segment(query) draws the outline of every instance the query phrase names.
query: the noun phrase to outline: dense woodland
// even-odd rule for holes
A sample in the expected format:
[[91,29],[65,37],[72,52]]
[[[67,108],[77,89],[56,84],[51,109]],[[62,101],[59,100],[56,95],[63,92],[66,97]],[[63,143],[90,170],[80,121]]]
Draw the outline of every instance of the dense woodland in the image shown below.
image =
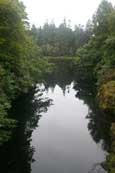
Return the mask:
[[43,27],[36,28],[33,24],[31,31],[34,37],[34,38],[41,49],[44,56],[51,56],[55,57],[60,56],[75,56],[76,52],[77,49],[87,43],[90,38],[92,34],[92,23],[89,19],[85,28],[81,25],[76,25],[74,30],[73,31],[70,25],[70,21],[67,22],[65,18],[62,23],[57,28],[54,22],[50,23],[46,22]]
[[[16,98],[22,93],[26,93],[32,87],[34,87],[36,83],[44,81],[47,74],[53,74],[56,65],[56,61],[60,62],[67,64],[68,69],[72,75],[74,74],[77,83],[81,83],[85,85],[89,84],[95,87],[96,91],[96,98],[98,101],[99,105],[104,111],[109,112],[113,115],[115,114],[115,9],[112,4],[105,0],[102,1],[97,10],[93,15],[92,20],[88,20],[86,26],[76,25],[74,29],[71,28],[70,21],[68,23],[65,18],[64,21],[57,27],[54,22],[50,23],[46,22],[43,27],[38,28],[34,26],[30,27],[25,10],[23,3],[18,0],[0,0],[0,143],[7,141],[11,135],[12,128],[16,126],[16,120],[11,118],[11,116],[8,112],[12,106],[12,101]],[[111,160],[111,157],[108,159]]]
[[[93,16],[92,19],[87,22],[86,26],[80,26],[82,25],[75,26],[74,30],[70,27],[70,23],[67,24],[66,20],[64,19],[63,23],[57,28],[53,22],[51,24],[45,23],[43,27],[37,28],[33,25],[31,31],[33,37],[37,44],[41,49],[43,56],[57,57],[58,56],[63,58],[63,60],[65,56],[72,56],[76,57],[76,66],[73,67],[76,74],[76,80],[81,81],[85,83],[92,83],[92,85],[96,85],[97,89],[97,94],[100,104],[100,106],[104,109],[115,111],[115,9],[108,1],[104,0],[99,6],[96,12]],[[62,59],[59,60],[62,61]]]
[[8,140],[9,137],[11,132],[10,129],[16,125],[16,124],[15,120],[10,119],[10,118],[7,114],[9,109],[10,109],[12,102],[15,98],[23,92],[27,92],[27,91],[30,87],[34,86],[36,82],[40,81],[42,77],[49,68],[49,66],[46,61],[45,61],[39,57],[41,57],[39,48],[32,37],[30,33],[30,28],[27,19],[27,15],[25,11],[25,8],[23,4],[17,0],[0,0],[0,127],[1,125],[0,134],[0,142]]

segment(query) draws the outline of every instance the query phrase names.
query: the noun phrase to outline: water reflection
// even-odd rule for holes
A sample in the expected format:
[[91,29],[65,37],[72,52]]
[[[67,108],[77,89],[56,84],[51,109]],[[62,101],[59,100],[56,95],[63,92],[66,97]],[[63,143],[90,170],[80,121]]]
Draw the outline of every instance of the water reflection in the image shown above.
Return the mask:
[[[28,93],[30,94],[26,94],[21,97],[18,98],[13,105],[12,109],[10,112],[18,121],[18,126],[13,133],[12,139],[2,147],[0,149],[0,172],[5,173],[31,173],[31,164],[34,160],[33,156],[34,150],[33,146],[31,146],[31,137],[33,130],[37,127],[38,123],[39,120],[43,112],[46,112],[48,108],[51,104],[51,100],[47,98],[43,99],[42,98],[42,91],[35,91],[35,89],[33,89]],[[38,97],[39,99],[38,100],[35,96],[35,94],[37,92]]]
[[[64,94],[68,89],[68,94],[69,92],[69,87],[72,81],[74,81],[74,88],[76,91],[76,97],[84,101],[85,104],[88,105],[88,113],[86,117],[89,121],[88,123],[88,127],[87,127],[93,139],[97,144],[101,144],[102,149],[108,152],[110,151],[111,142],[111,138],[110,131],[111,124],[114,120],[113,116],[109,115],[109,112],[105,113],[100,110],[97,104],[96,99],[96,87],[92,85],[86,83],[88,83],[89,82],[83,83],[82,81],[78,83],[77,81],[76,83],[76,77],[75,75],[68,72],[67,73],[67,69],[65,70],[66,69],[62,67],[58,67],[57,72],[55,72],[55,75],[53,74],[49,76],[46,80],[46,81],[45,85],[47,89],[51,86],[53,91],[57,83],[62,89]],[[96,163],[91,171],[91,172],[95,171],[96,172],[101,172],[100,167],[100,166],[103,167],[103,163]],[[62,70],[60,70],[60,69],[64,69]]]
[[36,151],[34,155],[34,159],[35,157],[37,161],[32,164],[32,173],[38,173],[36,172],[45,173],[74,173],[78,172],[81,173],[89,173],[87,172],[96,173],[105,173],[100,164],[105,159],[104,152],[100,146],[96,145],[89,134],[87,127],[88,121],[84,118],[88,112],[88,108],[86,104],[85,106],[82,101],[75,97],[76,92],[73,88],[73,83],[69,87],[70,93],[68,93],[68,86],[65,92],[65,96],[64,96],[61,88],[57,85],[56,85],[52,94],[51,88],[46,94],[53,99],[54,104],[48,111],[41,119],[39,123],[40,127],[35,130],[33,134],[33,144],[35,147]]
[[[78,90],[78,92],[76,96],[80,99],[85,101],[83,102],[86,103],[89,107],[88,115],[87,116],[88,121],[89,119],[88,125],[88,129],[94,141],[98,144],[100,143],[103,150],[107,151],[108,153],[106,159],[102,162],[96,165],[96,168],[94,164],[94,170],[100,165],[102,168],[108,172],[111,172],[113,168],[113,173],[114,171],[113,167],[114,169],[113,163],[114,165],[114,158],[113,160],[114,154],[112,153],[114,153],[112,149],[111,148],[112,143],[111,130],[111,125],[114,121],[115,123],[115,118],[111,113],[107,112],[102,112],[102,110],[100,110],[97,104],[96,99],[95,93],[95,88],[91,88],[90,86],[76,83],[77,84],[73,87]],[[91,172],[93,172],[92,170]]]
[[104,150],[109,152],[111,144],[111,137],[110,132],[111,124],[114,120],[113,121],[114,117],[108,112],[106,113],[99,109],[98,105],[97,104],[96,97],[95,92],[96,94],[95,88],[91,88],[89,85],[85,85],[81,84],[81,85],[76,83],[74,87],[78,92],[77,91],[76,97],[77,97],[85,102],[84,103],[88,105],[89,109],[88,114],[86,117],[89,121],[88,126],[89,131],[93,139],[96,143],[100,143],[101,141],[101,145],[103,149]]
[[[37,137],[35,136],[35,140],[41,134],[41,138],[43,142],[41,142],[46,159],[42,163],[42,168],[44,168],[45,172],[39,172],[42,173],[48,172],[46,165],[50,163],[51,167],[49,169],[50,171],[52,167],[53,173],[64,173],[68,165],[68,173],[76,173],[75,167],[77,166],[78,173],[82,173],[87,173],[87,170],[91,173],[105,172],[102,168],[103,164],[101,162],[93,164],[90,169],[85,167],[85,163],[93,162],[93,154],[100,156],[103,153],[96,153],[95,146],[91,139],[87,136],[90,134],[95,142],[101,144],[102,149],[109,152],[110,144],[110,126],[113,121],[112,117],[105,114],[99,109],[96,103],[95,94],[95,87],[91,88],[91,85],[84,85],[84,83],[77,83],[74,74],[69,73],[68,69],[62,67],[58,67],[56,71],[45,78],[44,82],[45,92],[47,89],[47,93],[50,93],[49,97],[51,97],[53,92],[54,92],[53,98],[55,103],[55,97],[59,96],[57,106],[55,111],[55,106],[52,115],[54,121],[49,124],[50,119],[46,120],[46,129],[44,133],[45,139],[43,141],[43,135],[40,131],[41,128],[37,128]],[[48,109],[52,103],[51,99],[42,97],[43,90],[39,90],[39,84],[37,89],[32,89],[29,93],[24,95],[17,100],[13,105],[10,114],[15,116],[18,121],[18,126],[15,130],[13,134],[12,139],[2,147],[0,149],[0,171],[4,173],[38,173],[38,164],[37,161],[32,170],[31,166],[35,158],[34,153],[40,154],[38,152],[31,144],[33,132],[39,124],[39,121],[43,113],[48,111]],[[59,160],[53,159],[50,160],[49,155],[46,157],[47,153],[52,153],[52,157],[55,158],[55,149],[53,154],[52,152],[52,148],[57,145],[58,150],[61,145],[62,152],[56,151],[60,159]],[[59,88],[60,87],[64,95],[69,97],[70,102],[60,95]],[[45,142],[48,137],[48,129],[51,134],[51,139]],[[88,157],[89,152],[93,152],[91,161]],[[85,145],[92,147],[87,151],[84,147]],[[84,113],[89,123],[84,122]],[[58,121],[61,121],[61,127],[56,126]],[[63,116],[60,116],[60,110],[63,109]],[[76,155],[80,155],[79,160],[76,160]],[[38,149],[41,141],[37,141]],[[74,89],[73,91],[71,83],[73,81]],[[71,133],[72,127],[76,128]],[[58,91],[55,90],[58,85]],[[81,172],[80,168],[84,167]],[[87,111],[88,107],[88,111],[87,115],[85,114]],[[60,133],[56,136],[56,132]],[[80,119],[81,124],[78,123]],[[64,141],[66,145],[63,146]],[[61,154],[65,151],[64,155]],[[54,115],[57,115],[56,119]],[[88,124],[88,127],[84,126]],[[89,132],[87,133],[87,127]],[[75,160],[71,160],[72,157]],[[83,106],[85,103],[86,107]],[[58,107],[60,104],[61,108]],[[83,127],[81,130],[81,125]],[[84,141],[86,143],[84,146]],[[83,163],[84,160],[86,161]],[[82,102],[79,101],[82,100]],[[65,141],[62,140],[65,139]]]
[[68,69],[68,64],[66,64],[60,63],[56,65],[56,69],[51,73],[45,77],[44,83],[46,91],[48,88],[52,89],[52,92],[57,84],[62,90],[64,94],[67,88],[69,89],[69,87],[72,82],[75,78],[74,79],[74,74],[71,69],[71,74],[69,68]]
[[70,92],[70,88],[69,88],[72,81],[74,81],[74,88],[76,91],[76,98],[80,98],[78,99],[83,100],[86,105],[88,105],[89,109],[88,110],[88,115],[85,117],[89,120],[88,127],[89,131],[94,141],[97,143],[101,142],[102,143],[102,147],[105,151],[109,151],[110,147],[111,139],[110,135],[110,131],[111,123],[114,122],[115,120],[113,121],[114,117],[110,115],[109,116],[109,112],[105,113],[100,110],[97,104],[96,97],[96,86],[95,86],[89,82],[84,83],[86,82],[79,81],[79,84],[77,81],[76,75],[69,72],[67,67],[60,64],[57,64],[57,70],[53,73],[48,76],[47,77],[45,80],[45,86],[48,91],[48,88],[52,88],[52,92],[53,91],[56,85],[60,86],[63,91],[63,93],[68,92],[68,93]]

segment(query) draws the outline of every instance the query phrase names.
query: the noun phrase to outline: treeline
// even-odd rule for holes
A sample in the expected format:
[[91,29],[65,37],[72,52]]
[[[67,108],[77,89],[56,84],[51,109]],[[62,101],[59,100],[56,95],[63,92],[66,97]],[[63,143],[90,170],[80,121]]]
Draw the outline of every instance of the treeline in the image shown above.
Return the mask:
[[0,0],[0,145],[3,141],[7,141],[10,136],[12,127],[14,127],[16,124],[15,120],[11,119],[7,114],[7,113],[11,106],[12,100],[13,100],[22,92],[27,92],[28,89],[33,86],[38,79],[40,80],[44,74],[47,69],[48,65],[46,61],[43,60],[39,57],[41,57],[38,45],[35,42],[31,34],[29,24],[27,18],[27,17],[23,3],[18,0]]
[[114,113],[115,109],[115,9],[109,1],[103,0],[99,6],[97,10],[93,16],[92,19],[87,22],[86,26],[82,26],[80,25],[76,26],[73,31],[69,23],[67,23],[65,19],[57,28],[54,23],[45,23],[43,27],[36,28],[34,25],[32,28],[31,33],[36,41],[37,45],[41,48],[41,53],[45,56],[60,57],[69,56],[73,56],[77,57],[76,66],[73,67],[76,74],[76,81],[85,83],[83,85],[90,83],[90,85],[94,85],[97,89],[97,97],[99,101],[100,107],[105,110],[109,110]]
[[[64,20],[57,28],[53,22],[49,24],[45,23],[43,27],[36,28],[34,25],[31,29],[30,27],[27,18],[24,5],[18,0],[0,0],[0,143],[5,140],[9,138],[11,131],[10,129],[15,126],[16,122],[9,117],[7,113],[11,106],[12,100],[14,100],[21,92],[25,92],[37,82],[41,81],[46,73],[50,71],[50,66],[46,58],[42,58],[42,56],[50,56],[54,57],[63,56],[76,56],[74,63],[72,62],[73,66],[71,68],[73,73],[75,73],[77,82],[83,82],[84,85],[89,83],[97,88],[97,97],[99,101],[101,108],[108,111],[115,112],[115,9],[112,4],[105,0],[103,0],[96,12],[93,16],[92,20],[88,21],[86,26],[84,27],[80,25],[76,26],[74,30],[69,26],[71,25]],[[60,61],[61,64],[61,58]]]
[[97,89],[97,97],[99,101],[100,107],[104,109],[105,110],[115,113],[115,9],[112,5],[112,4],[105,0],[103,0],[101,4],[99,6],[96,13],[94,15],[92,19],[93,29],[92,37],[89,39],[88,43],[84,45],[84,46],[77,50],[76,56],[78,57],[78,62],[76,72],[77,70],[77,76],[79,80],[79,81],[83,81],[85,83],[89,83],[93,81],[93,85],[96,85]]
[[[76,68],[77,81],[78,83],[82,82],[84,86],[85,85],[90,84],[96,88],[96,98],[101,109],[104,110],[105,115],[103,116],[110,118],[114,122],[115,120],[115,7],[113,7],[111,3],[110,4],[107,0],[103,0],[99,6],[96,12],[93,16],[92,21],[93,27],[93,31],[92,36],[87,43],[77,50],[76,55],[77,59],[78,57]],[[110,122],[110,126],[106,132],[110,134],[111,138],[111,146],[109,149],[109,153],[106,159],[105,163],[102,164],[105,169],[108,173],[112,173],[115,172],[115,154],[114,150],[115,146],[115,123],[111,123]],[[103,117],[104,122],[106,118]],[[109,124],[108,120],[106,124]],[[99,129],[99,125],[98,123],[98,127]],[[94,123],[93,126],[95,125]]]
[[46,22],[43,27],[36,28],[33,24],[31,31],[38,45],[41,49],[43,55],[46,56],[74,56],[76,52],[77,49],[87,43],[92,34],[92,24],[90,20],[88,21],[86,26],[85,28],[81,25],[75,26],[74,30],[73,31],[70,25],[70,21],[67,22],[65,18],[64,20],[57,28],[54,22],[50,23]]

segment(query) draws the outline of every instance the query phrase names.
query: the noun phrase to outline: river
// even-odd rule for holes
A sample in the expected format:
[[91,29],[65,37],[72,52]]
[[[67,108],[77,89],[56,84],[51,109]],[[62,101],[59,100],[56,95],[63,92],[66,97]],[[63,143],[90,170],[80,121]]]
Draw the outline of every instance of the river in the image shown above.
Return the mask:
[[106,172],[100,167],[100,163],[104,161],[106,153],[102,148],[100,143],[96,144],[93,140],[88,130],[88,119],[86,119],[89,109],[88,105],[81,100],[75,97],[76,92],[73,88],[73,84],[67,86],[65,93],[57,84],[53,90],[51,88],[43,95],[53,99],[53,105],[49,108],[47,112],[43,114],[43,115],[39,122],[39,127],[33,132],[32,137],[32,145],[35,149],[34,157],[35,161],[32,165],[32,173],[85,173],[100,172]]
[[62,87],[61,83],[53,82],[56,84],[46,87],[42,84],[37,86],[37,89],[24,96],[24,95],[15,102],[13,106],[12,112],[17,118],[18,122],[18,126],[14,132],[11,140],[0,148],[0,152],[1,158],[0,157],[1,168],[0,172],[3,173],[106,173],[102,166],[102,164],[106,159],[108,143],[108,134],[106,133],[108,124],[104,121],[100,121],[100,117],[99,112],[95,105],[94,99],[92,95],[86,92],[81,89],[80,90],[76,89],[73,82],[66,84]]

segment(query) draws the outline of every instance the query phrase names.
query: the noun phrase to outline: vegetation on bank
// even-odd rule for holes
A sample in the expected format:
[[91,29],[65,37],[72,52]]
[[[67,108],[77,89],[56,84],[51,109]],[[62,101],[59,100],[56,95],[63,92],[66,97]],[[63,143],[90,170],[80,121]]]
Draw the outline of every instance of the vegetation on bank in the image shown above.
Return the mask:
[[[62,79],[62,72],[65,76],[69,74],[68,79],[70,78],[76,80],[76,83],[89,84],[96,88],[97,92],[97,97],[100,107],[104,110],[112,113],[113,115],[115,112],[115,9],[112,4],[105,0],[103,0],[90,22],[89,20],[85,28],[79,24],[73,31],[65,19],[61,25],[57,28],[54,23],[48,24],[47,22],[43,27],[37,28],[34,26],[30,28],[24,6],[19,0],[0,0],[0,144],[8,140],[11,135],[12,128],[16,126],[15,117],[13,120],[8,113],[14,99],[22,93],[25,93],[38,82],[44,81],[46,85],[49,77],[51,85],[53,85],[53,73],[58,74],[58,78]],[[64,90],[63,80],[61,80],[60,84]],[[53,71],[51,68],[51,63],[55,64]],[[50,71],[52,75],[48,75]],[[64,71],[63,66],[66,67]],[[61,71],[60,74],[56,72]]]
[[45,23],[43,27],[36,28],[35,26],[32,27],[31,32],[36,41],[37,45],[40,46],[42,54],[45,56],[56,57],[60,57],[60,64],[65,59],[64,56],[68,56],[77,57],[77,61],[75,60],[76,67],[73,65],[73,70],[76,74],[76,78],[77,82],[91,83],[97,87],[97,97],[99,101],[100,107],[104,109],[104,110],[108,110],[115,113],[115,9],[109,1],[103,0],[99,6],[95,14],[93,15],[92,20],[88,21],[85,27],[80,25],[76,26],[73,31],[70,26],[70,22],[67,23],[65,19],[57,28],[54,22],[50,23]]
[[46,22],[43,27],[36,28],[33,24],[31,31],[31,32],[37,43],[41,49],[42,52],[44,56],[58,57],[63,56],[75,56],[76,50],[83,45],[88,42],[92,33],[92,24],[90,20],[88,21],[86,26],[85,28],[81,25],[76,25],[73,31],[70,24],[70,21],[67,22],[65,18],[62,23],[57,27],[54,22],[50,23]]
[[[50,41],[46,39],[46,41],[44,38],[44,44],[47,48],[45,53],[43,48],[40,44],[43,54],[45,55],[56,56],[76,56],[76,60],[74,57],[74,61],[73,63],[69,61],[71,59],[62,57],[58,58],[50,58],[50,61],[54,62],[56,65],[56,63],[61,64],[61,62],[65,65],[68,61],[68,67],[70,71],[70,72],[74,72],[74,75],[76,79],[77,85],[81,83],[84,85],[89,84],[95,87],[97,91],[96,97],[98,101],[100,108],[105,111],[108,115],[109,116],[113,116],[114,118],[115,112],[115,7],[112,6],[112,4],[105,0],[103,0],[99,6],[91,21],[90,22],[90,34],[88,38],[82,42],[81,37],[82,39],[81,35],[85,36],[84,35],[79,33],[76,38],[74,36],[74,39],[76,39],[79,46],[76,46],[73,44],[76,51],[71,54],[69,52],[71,52],[71,47],[68,46],[68,54],[65,50],[63,45],[59,47],[61,47],[59,52],[63,52],[63,54],[53,54],[50,50]],[[114,130],[115,132],[115,125],[113,122],[112,127],[112,132],[110,132],[110,126],[108,129],[111,134],[111,146],[108,151],[109,153],[107,157],[105,165],[105,169],[110,173],[114,173],[115,171],[115,135]],[[63,25],[63,29],[67,30],[67,25]],[[63,43],[67,44],[66,40],[64,43],[64,39],[65,38],[61,37]],[[47,25],[48,29],[50,30],[50,25]],[[62,45],[58,42],[58,39],[55,41],[59,43],[56,44]],[[44,33],[44,28],[40,30]],[[60,64],[60,70],[62,70],[62,66]],[[71,30],[72,34],[76,32]],[[87,29],[83,29],[84,33]],[[47,29],[47,36],[49,32]],[[77,38],[79,37],[80,39]]]
[[[92,20],[93,30],[92,36],[89,40],[88,43],[79,49],[78,49],[76,54],[79,58],[79,63],[78,67],[81,67],[80,75],[84,76],[83,77],[83,80],[87,82],[90,80],[95,82],[93,83],[97,85],[97,96],[99,100],[100,107],[104,109],[104,110],[108,110],[114,113],[115,113],[115,22],[115,9],[112,5],[112,4],[105,0],[100,4],[100,5]],[[79,76],[80,80],[79,71],[78,71],[77,75]]]
[[111,130],[111,146],[109,154],[107,157],[106,162],[104,164],[105,169],[108,170],[108,173],[114,173],[115,171],[115,123],[112,123]]
[[4,141],[8,140],[11,134],[11,129],[16,125],[16,121],[10,118],[7,113],[11,106],[13,100],[22,92],[27,92],[27,90],[35,84],[38,79],[41,80],[41,79],[47,70],[49,71],[49,66],[47,62],[40,58],[41,57],[40,53],[40,49],[35,42],[31,34],[29,25],[27,19],[27,17],[23,3],[22,3],[17,0],[0,0],[0,144]]

